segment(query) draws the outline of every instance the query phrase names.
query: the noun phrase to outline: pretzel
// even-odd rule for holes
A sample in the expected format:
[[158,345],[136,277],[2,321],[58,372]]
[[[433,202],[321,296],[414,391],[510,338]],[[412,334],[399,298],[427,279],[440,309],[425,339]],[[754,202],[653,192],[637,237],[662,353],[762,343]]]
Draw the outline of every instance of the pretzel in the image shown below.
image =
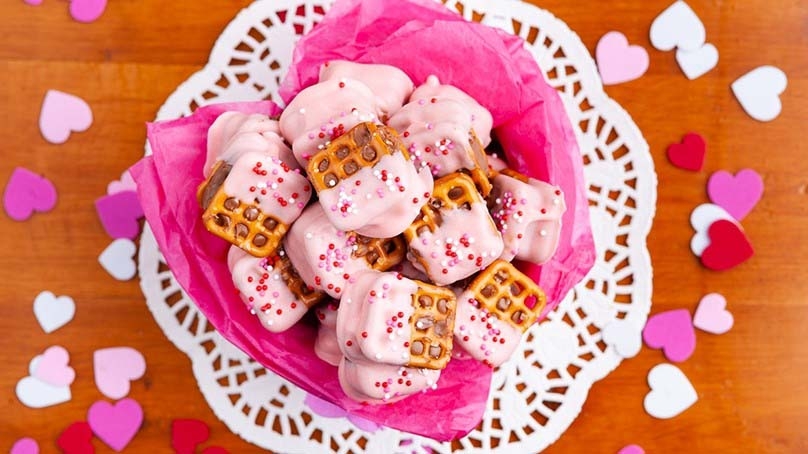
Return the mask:
[[305,283],[294,268],[287,254],[281,248],[277,255],[271,258],[275,263],[271,263],[280,274],[287,287],[296,297],[301,302],[308,308],[312,308],[326,297],[325,293],[316,290]]
[[404,232],[405,237],[409,243],[427,229],[433,233],[442,223],[440,210],[464,209],[470,210],[472,203],[483,201],[470,176],[460,173],[454,173],[438,179],[435,183],[431,200],[421,208],[420,214]]
[[378,271],[386,271],[402,262],[406,255],[407,247],[404,239],[400,236],[384,239],[372,238],[356,234],[356,247],[352,253],[353,258],[364,258],[371,268]]
[[418,286],[416,293],[412,294],[412,306],[414,311],[409,321],[411,335],[410,344],[410,358],[407,366],[412,367],[439,370],[445,368],[451,357],[454,325],[457,303],[455,294],[449,289],[445,287],[440,287],[419,281],[414,281]]
[[362,168],[372,167],[378,163],[383,156],[401,152],[408,161],[409,155],[395,131],[385,126],[379,126],[371,122],[367,122],[359,124],[343,135],[335,139],[323,150],[318,153],[309,160],[307,171],[312,184],[318,192],[327,189],[335,187],[340,181],[353,175]]
[[471,158],[476,165],[473,169],[461,169],[460,172],[470,175],[476,186],[478,191],[485,197],[489,195],[493,187],[489,179],[489,171],[486,154],[480,141],[473,129],[469,132],[469,145],[467,149]]
[[523,174],[509,168],[505,168],[498,172],[504,175],[508,176],[524,183],[529,183],[529,177]]
[[[474,299],[488,312],[522,332],[526,331],[536,320],[546,303],[546,297],[543,291],[528,277],[523,274],[510,263],[503,260],[496,260],[477,276],[466,290],[474,294]],[[527,304],[532,298],[536,303],[530,308]]]
[[260,210],[258,206],[241,201],[225,193],[223,188],[225,180],[232,169],[232,165],[219,161],[215,166],[209,178],[198,188],[198,199],[204,210],[203,217],[203,222],[208,231],[230,242],[256,257],[266,257],[275,252],[289,227],[276,218]]

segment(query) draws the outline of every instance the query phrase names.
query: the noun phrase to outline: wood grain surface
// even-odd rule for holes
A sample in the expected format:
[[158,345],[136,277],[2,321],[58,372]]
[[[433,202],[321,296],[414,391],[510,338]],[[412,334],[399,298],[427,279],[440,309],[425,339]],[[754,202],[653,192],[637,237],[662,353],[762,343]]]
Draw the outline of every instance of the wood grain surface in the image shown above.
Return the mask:
[[[650,453],[808,453],[808,355],[803,341],[808,330],[808,156],[803,135],[808,122],[808,7],[804,0],[694,0],[690,2],[706,25],[708,40],[720,49],[719,67],[694,82],[684,78],[672,54],[652,50],[648,38],[649,25],[670,1],[531,0],[566,21],[592,52],[600,36],[615,29],[650,51],[650,71],[639,80],[606,89],[631,114],[649,142],[659,177],[659,207],[649,241],[654,269],[653,313],[680,307],[694,309],[701,296],[712,291],[725,294],[736,321],[733,331],[719,337],[698,332],[696,354],[681,366],[701,396],[696,405],[674,420],[656,421],[643,411],[647,371],[664,360],[659,351],[645,349],[592,388],[581,415],[549,452],[615,453],[625,444],[638,443]],[[113,280],[96,262],[109,241],[96,217],[93,201],[105,193],[106,185],[142,155],[145,128],[167,96],[205,63],[215,38],[248,0],[200,0],[177,2],[158,0],[113,0],[100,20],[87,26],[70,20],[66,2],[50,0],[35,8],[19,0],[0,1],[0,135],[3,139],[0,181],[5,182],[15,166],[24,166],[48,176],[60,191],[55,211],[19,223],[0,215],[0,271],[3,277],[0,324],[0,451],[7,451],[15,439],[27,435],[39,440],[43,453],[56,452],[56,437],[70,422],[84,419],[89,405],[101,397],[92,379],[92,351],[106,346],[131,345],[144,353],[149,367],[145,378],[134,383],[130,395],[142,403],[146,416],[144,426],[125,452],[170,452],[170,420],[192,416],[206,421],[213,429],[209,445],[224,446],[235,454],[259,451],[228,431],[207,406],[193,379],[189,360],[166,339],[147,310],[136,280],[122,283]],[[764,199],[742,223],[758,252],[751,261],[732,271],[720,273],[704,270],[689,251],[689,213],[707,200],[705,186],[711,171],[757,169],[766,182]],[[24,408],[13,394],[16,382],[26,374],[29,360],[52,344],[67,347],[77,374],[71,402],[42,410]],[[780,117],[769,124],[749,119],[730,92],[730,82],[763,63],[781,67],[790,78]],[[43,93],[52,88],[76,94],[87,100],[96,115],[93,127],[59,147],[46,143],[38,132],[37,121]],[[78,308],[74,322],[46,336],[32,315],[32,299],[44,289],[74,297]],[[665,160],[665,148],[688,131],[700,132],[709,143],[705,170],[697,174],[675,169]],[[96,452],[111,452],[98,439]]]

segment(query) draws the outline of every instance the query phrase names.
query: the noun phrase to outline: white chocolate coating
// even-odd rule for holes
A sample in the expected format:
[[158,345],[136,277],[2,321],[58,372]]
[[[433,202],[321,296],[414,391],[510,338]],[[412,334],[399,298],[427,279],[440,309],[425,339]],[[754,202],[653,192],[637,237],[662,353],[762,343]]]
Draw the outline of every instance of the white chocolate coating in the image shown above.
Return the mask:
[[338,304],[334,302],[329,302],[314,308],[319,322],[318,332],[314,347],[315,354],[324,361],[334,366],[338,366],[342,358],[342,353],[339,347],[336,332],[336,324],[338,308]]
[[339,366],[339,380],[343,390],[349,397],[357,401],[375,404],[395,402],[418,392],[437,388],[437,384],[441,371],[437,370],[422,369],[359,361],[352,361],[344,357]]
[[491,140],[490,134],[493,126],[493,119],[491,113],[477,102],[476,100],[461,90],[451,85],[441,85],[439,79],[433,75],[428,77],[426,82],[415,90],[409,99],[411,103],[416,101],[423,100],[429,101],[433,98],[442,99],[452,99],[460,102],[466,106],[466,110],[471,117],[473,128],[483,146],[486,147],[490,144]]
[[489,314],[486,310],[478,307],[473,293],[466,291],[458,298],[457,311],[454,330],[454,341],[456,345],[460,345],[465,352],[476,359],[492,367],[498,367],[509,359],[521,340],[523,333],[510,325]]
[[339,60],[326,62],[320,69],[320,81],[345,79],[353,79],[365,84],[374,94],[382,116],[391,114],[401,108],[412,93],[415,87],[411,79],[400,69],[389,65],[373,64],[363,64]]
[[278,122],[260,114],[246,114],[238,112],[225,112],[216,119],[209,129],[208,134],[206,163],[203,168],[203,175],[207,178],[216,162],[222,160],[231,164],[237,160],[243,153],[250,151],[260,151],[279,158],[293,169],[299,167],[290,149],[281,136]]

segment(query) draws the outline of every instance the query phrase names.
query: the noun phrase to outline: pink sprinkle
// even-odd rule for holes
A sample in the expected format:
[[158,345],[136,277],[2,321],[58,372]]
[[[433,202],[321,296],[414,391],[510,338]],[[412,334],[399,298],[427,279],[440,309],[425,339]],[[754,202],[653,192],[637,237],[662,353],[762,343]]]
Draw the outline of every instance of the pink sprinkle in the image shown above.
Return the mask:
[[316,135],[313,133],[309,133],[308,136],[309,139],[315,139]]

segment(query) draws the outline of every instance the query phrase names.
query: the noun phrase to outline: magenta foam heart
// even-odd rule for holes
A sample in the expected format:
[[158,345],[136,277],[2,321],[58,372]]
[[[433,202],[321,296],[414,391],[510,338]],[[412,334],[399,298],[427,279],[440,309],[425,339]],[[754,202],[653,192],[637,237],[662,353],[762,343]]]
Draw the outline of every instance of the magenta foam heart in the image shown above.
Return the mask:
[[713,173],[709,179],[707,189],[710,200],[723,208],[737,220],[741,220],[749,214],[762,197],[764,187],[762,177],[755,171],[751,169],[744,169],[733,175],[726,171],[720,171]]
[[71,385],[75,379],[75,372],[73,368],[69,367],[70,356],[67,350],[60,346],[52,346],[45,351],[40,357],[36,369],[32,375],[38,379],[53,386],[62,387]]
[[55,207],[57,199],[56,188],[50,180],[22,167],[17,167],[13,172],[6,186],[3,198],[4,210],[14,221],[23,221],[29,219],[34,212],[46,212],[51,210]]
[[82,99],[74,95],[55,90],[49,90],[46,94],[41,109],[39,121],[40,132],[47,141],[54,144],[61,144],[67,141],[72,132],[84,132],[92,125],[93,115],[90,106]]
[[95,205],[98,216],[105,230],[110,237],[114,239],[135,239],[139,233],[140,229],[138,220],[143,216],[143,210],[138,199],[136,191],[123,191],[104,196],[96,200]]
[[693,318],[693,325],[700,330],[715,334],[723,334],[729,331],[732,327],[734,323],[734,317],[726,308],[727,302],[723,295],[716,293],[711,293],[702,298],[696,311]]
[[107,4],[107,0],[70,0],[70,13],[74,20],[84,23],[90,23],[96,21],[105,11]]
[[627,82],[639,78],[647,71],[649,64],[649,58],[646,50],[640,46],[634,45],[630,46],[624,34],[616,31],[612,31],[605,34],[598,43],[596,49],[596,55],[597,65],[604,85],[612,85]]
[[94,434],[115,451],[120,452],[130,443],[141,427],[143,420],[143,410],[138,402],[130,398],[126,398],[114,404],[104,401],[97,401],[88,409],[87,421]]
[[650,348],[661,349],[669,360],[675,362],[682,362],[688,359],[693,353],[695,349],[696,338],[690,312],[686,309],[678,309],[657,314],[649,318],[643,331],[643,339]]
[[139,379],[145,374],[146,368],[145,358],[140,352],[130,347],[114,347],[94,351],[94,373],[96,385],[101,392],[106,396],[113,399],[119,399],[124,397],[130,392],[130,381]]

